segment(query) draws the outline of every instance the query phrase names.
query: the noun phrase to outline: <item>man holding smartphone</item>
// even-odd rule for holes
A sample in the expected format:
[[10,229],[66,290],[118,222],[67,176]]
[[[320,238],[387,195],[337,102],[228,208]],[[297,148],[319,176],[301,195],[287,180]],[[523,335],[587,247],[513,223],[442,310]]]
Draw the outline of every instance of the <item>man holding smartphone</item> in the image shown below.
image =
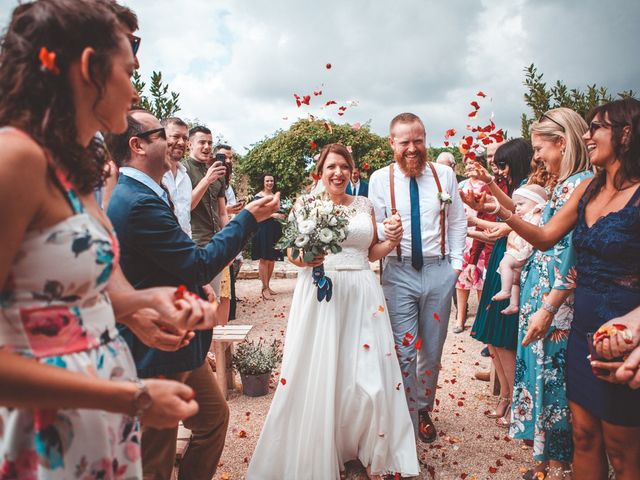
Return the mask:
[[[211,162],[211,155],[213,148],[213,140],[211,130],[203,126],[194,126],[189,132],[189,156],[182,161],[193,186],[191,201],[191,216],[192,238],[198,246],[204,246],[210,241],[212,236],[222,229],[228,222],[225,195],[226,186],[224,180],[226,169],[224,162],[218,161]],[[218,275],[210,284],[218,298],[220,294],[220,276]]]

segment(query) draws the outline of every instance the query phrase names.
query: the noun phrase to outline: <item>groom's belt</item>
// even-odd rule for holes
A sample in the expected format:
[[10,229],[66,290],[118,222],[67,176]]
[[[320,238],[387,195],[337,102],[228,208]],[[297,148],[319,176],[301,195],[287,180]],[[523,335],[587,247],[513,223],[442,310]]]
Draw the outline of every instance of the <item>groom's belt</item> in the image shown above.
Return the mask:
[[[431,256],[423,256],[423,265],[432,264],[438,263],[442,261],[449,261],[449,254],[447,254],[443,257],[439,255]],[[394,255],[388,255],[387,258],[391,261],[411,265],[412,261],[411,255],[398,258],[398,257]]]

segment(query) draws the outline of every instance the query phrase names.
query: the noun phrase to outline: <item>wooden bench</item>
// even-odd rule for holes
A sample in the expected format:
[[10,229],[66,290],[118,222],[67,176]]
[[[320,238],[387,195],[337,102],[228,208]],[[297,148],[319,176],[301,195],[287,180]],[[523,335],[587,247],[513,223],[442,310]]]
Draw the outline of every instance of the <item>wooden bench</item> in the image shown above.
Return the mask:
[[216,362],[216,378],[221,391],[225,399],[227,399],[229,389],[235,388],[235,382],[230,363],[231,358],[227,356],[232,354],[231,347],[233,343],[240,342],[245,340],[253,325],[228,325],[218,326],[213,328],[212,347]]

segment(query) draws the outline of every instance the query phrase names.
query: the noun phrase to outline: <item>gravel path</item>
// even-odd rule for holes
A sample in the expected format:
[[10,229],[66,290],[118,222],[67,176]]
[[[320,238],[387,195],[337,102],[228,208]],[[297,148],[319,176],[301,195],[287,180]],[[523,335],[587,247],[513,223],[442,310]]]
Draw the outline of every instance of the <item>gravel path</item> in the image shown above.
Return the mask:
[[[474,372],[479,369],[489,369],[490,360],[479,355],[482,345],[470,337],[468,329],[459,335],[449,333],[444,350],[438,396],[439,404],[432,417],[440,435],[433,444],[419,444],[418,449],[422,464],[421,479],[513,480],[521,477],[522,471],[533,466],[532,451],[521,442],[512,440],[507,435],[507,430],[494,425],[493,420],[487,419],[482,413],[493,408],[497,399],[490,394],[489,383],[475,380]],[[226,480],[239,480],[245,478],[247,467],[258,438],[278,380],[274,374],[270,395],[257,398],[246,397],[237,391],[231,393],[229,401],[231,416],[226,444],[215,479]],[[264,301],[259,298],[260,284],[258,280],[240,280],[237,284],[238,296],[243,300],[238,306],[236,324],[253,324],[252,338],[264,337],[268,341],[277,338],[283,339],[287,323],[287,316],[296,279],[275,279],[271,287],[279,293],[274,301]],[[358,461],[348,467],[349,479],[367,479]],[[476,305],[473,299],[470,308],[470,316],[475,313]],[[474,321],[471,316],[468,326]]]

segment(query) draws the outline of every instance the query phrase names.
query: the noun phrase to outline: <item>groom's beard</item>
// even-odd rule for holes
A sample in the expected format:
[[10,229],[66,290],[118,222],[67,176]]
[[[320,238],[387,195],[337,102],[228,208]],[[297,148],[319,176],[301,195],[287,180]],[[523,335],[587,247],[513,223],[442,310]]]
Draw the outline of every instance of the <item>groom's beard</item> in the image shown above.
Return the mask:
[[426,165],[427,160],[427,156],[426,151],[417,150],[414,158],[407,159],[404,154],[399,156],[395,156],[395,159],[402,171],[406,174],[411,177],[416,177],[421,175]]

